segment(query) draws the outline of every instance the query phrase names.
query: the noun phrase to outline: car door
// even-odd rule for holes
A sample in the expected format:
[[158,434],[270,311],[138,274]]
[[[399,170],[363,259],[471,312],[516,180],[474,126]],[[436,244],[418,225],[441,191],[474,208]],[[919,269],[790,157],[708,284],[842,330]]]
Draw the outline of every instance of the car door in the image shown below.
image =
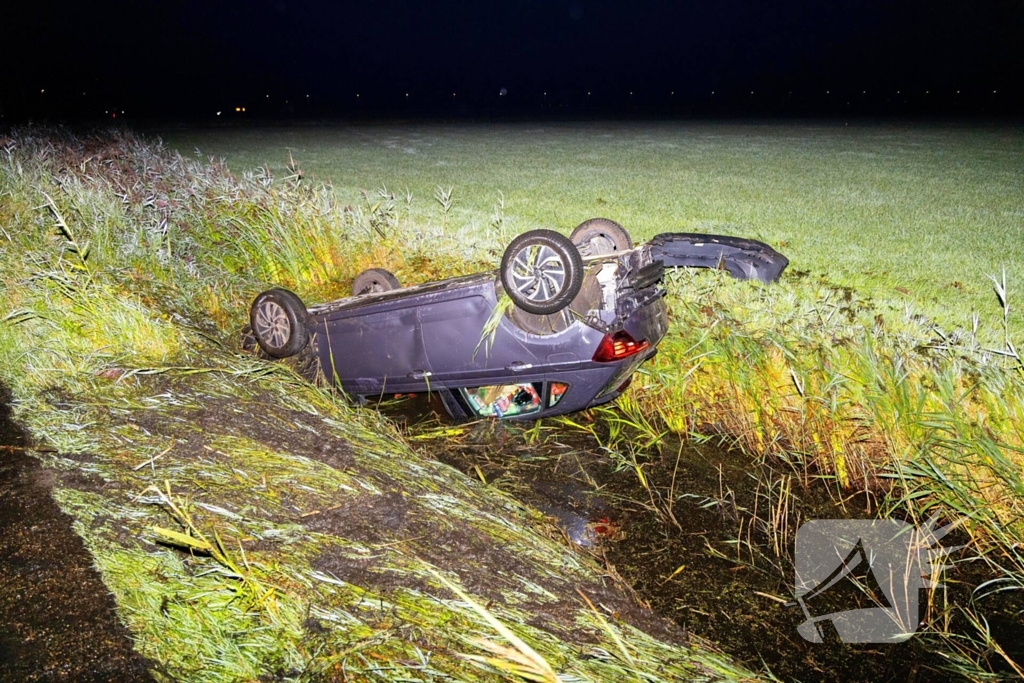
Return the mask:
[[351,311],[330,318],[315,327],[322,371],[327,377],[340,384],[346,392],[364,395],[419,390],[429,370],[419,323],[418,308],[411,298],[406,306],[399,302]]
[[433,378],[438,380],[451,379],[488,369],[489,356],[481,341],[485,327],[493,309],[493,304],[481,293],[475,290],[468,290],[466,295],[420,306],[417,310],[429,370]]

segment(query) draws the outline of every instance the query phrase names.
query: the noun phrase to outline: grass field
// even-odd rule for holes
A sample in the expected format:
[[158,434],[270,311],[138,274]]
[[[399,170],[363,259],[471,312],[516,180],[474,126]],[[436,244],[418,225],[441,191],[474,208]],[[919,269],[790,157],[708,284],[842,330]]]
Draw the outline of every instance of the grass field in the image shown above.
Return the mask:
[[[585,681],[755,678],[699,639],[681,649],[648,632],[617,587],[602,588],[605,568],[567,548],[540,515],[495,488],[411,451],[407,434],[372,410],[355,410],[338,394],[299,379],[287,366],[241,354],[237,340],[253,295],[272,284],[288,287],[310,302],[346,294],[356,273],[372,264],[393,268],[409,284],[494,264],[510,234],[546,224],[566,230],[594,214],[619,219],[639,238],[670,229],[716,230],[764,239],[788,254],[794,264],[778,284],[766,287],[708,272],[678,272],[667,279],[670,328],[655,357],[615,406],[571,419],[617,448],[650,443],[629,465],[643,485],[645,460],[668,431],[694,440],[724,439],[761,464],[845,501],[863,491],[872,514],[922,520],[934,513],[962,520],[971,560],[989,565],[997,578],[987,589],[1024,590],[1024,372],[1014,289],[1021,272],[1021,131],[1006,129],[926,129],[588,124],[579,126],[419,126],[193,131],[166,136],[185,159],[128,133],[78,137],[56,130],[24,129],[0,140],[0,379],[12,389],[17,417],[48,448],[35,453],[55,475],[58,501],[74,518],[142,652],[176,680],[250,680],[269,674],[284,680],[500,680],[509,671],[553,683],[556,671]],[[941,630],[937,656],[971,679],[996,669],[1022,677],[1024,669],[984,625],[984,605],[957,605],[974,626],[966,633]],[[928,318],[965,325],[981,309],[980,333],[948,334]],[[1001,309],[986,277],[1005,265],[1009,290]],[[789,545],[794,526],[759,521],[780,547]],[[190,154],[194,146],[227,160],[234,172]],[[576,590],[602,595],[604,614],[591,608]],[[301,181],[286,163],[289,149],[308,176]],[[510,638],[503,624],[523,624]],[[307,180],[332,180],[332,191]],[[254,168],[266,161],[276,178]],[[537,427],[570,429],[565,421]]]
[[[446,222],[466,234],[487,232],[500,195],[509,232],[553,226],[566,231],[589,217],[604,216],[618,221],[641,239],[667,230],[714,231],[763,239],[790,256],[793,269],[824,275],[832,282],[855,287],[862,295],[897,308],[910,298],[947,327],[968,327],[971,312],[999,313],[989,277],[1005,270],[1011,291],[1024,279],[1024,129],[1016,126],[876,125],[831,122],[798,124],[677,123],[481,124],[408,124],[158,131],[171,148],[224,158],[232,171],[241,172],[265,165],[280,175],[291,153],[305,171],[332,184],[342,202],[360,203],[360,188],[371,192],[383,186],[396,194],[413,193],[410,209],[417,223],[442,223],[440,205],[433,199],[436,187],[453,188],[455,201]],[[1024,328],[1016,314],[1011,325]]]

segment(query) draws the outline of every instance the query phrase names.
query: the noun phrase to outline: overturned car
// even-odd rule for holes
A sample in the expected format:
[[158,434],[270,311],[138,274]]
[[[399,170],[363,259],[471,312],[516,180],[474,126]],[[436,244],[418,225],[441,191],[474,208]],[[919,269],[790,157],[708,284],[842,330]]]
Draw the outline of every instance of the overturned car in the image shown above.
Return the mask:
[[352,297],[308,307],[289,290],[273,289],[258,294],[250,309],[251,334],[262,350],[271,357],[283,358],[303,353],[312,356],[320,373],[351,396],[368,398],[399,393],[436,392],[455,419],[482,417],[530,419],[570,412],[612,401],[626,389],[636,368],[653,355],[667,328],[663,281],[664,267],[703,267],[727,269],[735,278],[776,281],[789,260],[763,243],[738,238],[687,233],[665,233],[636,248],[626,231],[614,221],[598,218],[581,223],[568,238],[551,230],[535,230],[519,235],[506,247],[499,270],[402,288],[394,276],[382,269],[368,269],[355,278]]

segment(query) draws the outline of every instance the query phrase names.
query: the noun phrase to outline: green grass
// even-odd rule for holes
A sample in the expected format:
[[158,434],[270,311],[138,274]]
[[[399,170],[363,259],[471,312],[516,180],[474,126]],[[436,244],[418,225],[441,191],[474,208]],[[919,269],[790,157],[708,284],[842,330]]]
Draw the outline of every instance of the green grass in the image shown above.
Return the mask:
[[[624,589],[607,584],[595,559],[572,550],[540,514],[442,464],[416,455],[395,427],[372,410],[355,410],[338,394],[299,378],[287,364],[263,362],[239,350],[239,336],[252,296],[272,283],[294,288],[309,300],[341,296],[365,262],[380,260],[425,278],[476,269],[487,253],[463,242],[458,233],[432,238],[384,199],[354,210],[337,204],[331,193],[293,178],[272,182],[258,173],[235,179],[220,165],[191,162],[127,134],[75,137],[60,131],[23,130],[0,142],[0,380],[11,388],[17,417],[44,447],[35,452],[57,480],[55,498],[75,522],[141,653],[155,662],[152,672],[161,681],[508,680],[507,672],[554,671],[572,680],[750,680],[755,676],[697,637],[680,647],[650,635],[613,614],[637,609]],[[607,615],[596,616],[588,601],[596,595]],[[528,671],[517,657],[532,652]]]
[[[414,199],[410,209],[417,223],[456,226],[462,234],[486,235],[501,192],[508,233],[553,226],[566,232],[589,217],[604,216],[619,221],[641,240],[664,230],[713,231],[763,239],[789,256],[792,269],[819,274],[890,306],[910,301],[947,327],[968,327],[971,313],[990,311],[996,305],[988,277],[1005,271],[1012,291],[1024,280],[1024,132],[1020,127],[932,125],[868,125],[835,123],[753,125],[734,123],[424,124],[350,125],[162,132],[166,142],[186,155],[198,150],[224,159],[235,173],[265,165],[283,175],[289,152],[315,178],[332,183],[341,203],[361,204],[360,190],[384,186],[402,196],[409,189]],[[455,203],[445,217],[434,198],[437,189],[455,187]],[[1024,329],[1020,316],[1014,313],[1013,328]]]
[[[178,679],[238,680],[267,672],[288,679],[495,677],[515,666],[600,680],[749,676],[703,642],[689,649],[669,646],[589,608],[602,569],[559,544],[536,512],[410,450],[399,430],[372,411],[354,411],[339,396],[300,380],[286,365],[263,363],[239,353],[237,337],[254,294],[272,284],[290,287],[310,303],[341,296],[364,267],[387,267],[409,284],[491,267],[512,233],[548,224],[564,229],[597,214],[619,219],[639,238],[667,229],[704,229],[758,237],[784,250],[795,264],[777,285],[766,287],[708,272],[676,274],[668,285],[672,327],[656,359],[615,407],[591,413],[608,439],[640,437],[653,446],[665,431],[725,439],[810,485],[825,483],[840,499],[868,487],[880,502],[879,514],[965,516],[973,551],[999,568],[1002,587],[1024,587],[1021,462],[1024,458],[1024,365],[1006,353],[1021,347],[1014,289],[1020,275],[1020,131],[925,129],[588,124],[579,126],[369,127],[186,134],[182,147],[226,155],[232,167],[177,155],[129,135],[78,138],[55,131],[20,131],[0,141],[0,376],[13,390],[19,418],[60,454],[40,454],[52,469],[70,475],[57,496],[76,521],[142,650]],[[988,278],[1006,264],[1009,308],[998,307]],[[476,608],[482,606],[544,660],[534,661]],[[373,536],[389,518],[378,509],[397,509],[404,534]],[[316,528],[302,521],[326,512],[342,516],[338,528]],[[461,535],[480,541],[442,554],[438,540]],[[269,173],[254,166],[288,160],[289,145],[300,164]],[[978,334],[948,332],[980,310]],[[349,581],[322,570],[322,554],[352,574]],[[622,460],[644,482],[641,453]],[[91,476],[108,483],[103,494],[81,483]],[[330,465],[323,444],[347,453]],[[556,613],[563,619],[534,624],[536,613]],[[335,181],[333,189],[310,182],[308,173]],[[578,628],[599,646],[577,643]],[[505,572],[510,556],[523,565]]]
[[[652,442],[666,429],[702,439],[714,434],[803,481],[825,483],[839,501],[859,490],[871,490],[879,514],[924,519],[934,512],[966,520],[972,551],[992,565],[1000,588],[1024,587],[1022,507],[1024,496],[1024,365],[1012,355],[1021,347],[1024,319],[1017,308],[1024,269],[1024,129],[1003,127],[800,124],[585,124],[392,125],[198,132],[169,141],[224,157],[234,169],[284,159],[287,147],[314,176],[331,180],[342,202],[358,202],[360,187],[408,188],[415,200],[407,206],[410,220],[423,225],[457,225],[465,235],[494,238],[490,218],[500,195],[506,233],[553,226],[566,232],[584,219],[602,215],[620,221],[638,240],[669,229],[715,232],[760,238],[789,256],[792,267],[779,286],[765,289],[705,274],[682,274],[671,286],[672,328],[657,357],[614,410],[596,412],[597,421],[609,433]],[[975,654],[961,633],[943,641],[952,659],[981,661],[976,652],[1002,650],[977,628]],[[444,216],[430,199],[439,186],[456,188],[457,203]],[[983,602],[964,608],[973,620],[985,610]]]

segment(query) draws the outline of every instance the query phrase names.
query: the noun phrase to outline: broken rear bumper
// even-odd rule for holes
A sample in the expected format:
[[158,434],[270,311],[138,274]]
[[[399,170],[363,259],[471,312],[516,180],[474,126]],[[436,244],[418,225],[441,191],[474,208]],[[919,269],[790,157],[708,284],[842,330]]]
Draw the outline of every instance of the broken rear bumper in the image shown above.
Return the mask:
[[652,258],[664,262],[665,267],[688,267],[724,269],[737,279],[752,279],[767,283],[776,281],[789,263],[787,258],[762,242],[735,237],[692,233],[664,233],[656,236],[649,242]]

